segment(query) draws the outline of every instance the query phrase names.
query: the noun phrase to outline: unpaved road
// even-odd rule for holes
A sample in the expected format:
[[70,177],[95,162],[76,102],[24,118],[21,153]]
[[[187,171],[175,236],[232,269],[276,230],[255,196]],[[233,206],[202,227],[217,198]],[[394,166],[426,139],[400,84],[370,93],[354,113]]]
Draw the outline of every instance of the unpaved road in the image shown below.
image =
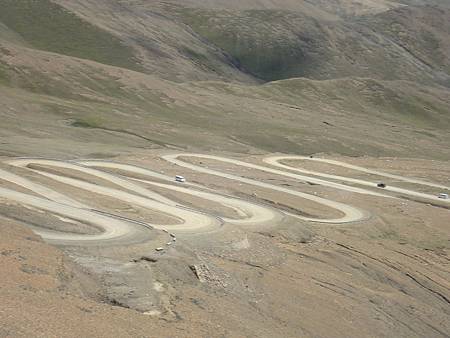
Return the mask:
[[[235,224],[246,225],[256,225],[277,222],[283,217],[281,213],[273,209],[235,198],[213,193],[195,190],[191,187],[165,184],[144,180],[140,182],[214,201],[235,210],[241,218],[237,219],[220,218],[196,211],[181,205],[136,183],[128,178],[122,177],[91,168],[87,166],[105,167],[143,174],[149,177],[173,181],[173,178],[134,166],[100,161],[84,161],[84,165],[54,160],[38,159],[19,159],[8,161],[9,165],[24,168],[60,183],[119,200],[163,213],[171,216],[179,221],[175,224],[150,224],[153,228],[162,229],[177,233],[196,233],[214,230],[221,226],[224,221]],[[3,180],[16,184],[37,194],[44,198],[17,192],[7,189],[0,189],[0,197],[37,208],[51,213],[98,227],[102,229],[103,233],[96,235],[84,235],[38,230],[39,235],[47,240],[67,243],[71,241],[75,243],[99,241],[122,240],[127,243],[133,238],[133,234],[140,236],[135,230],[138,225],[121,218],[120,219],[104,214],[100,214],[91,207],[47,187],[6,171],[2,170],[0,173]],[[41,165],[72,170],[100,178],[120,187],[122,190],[91,183],[82,180],[47,172],[43,170],[31,169],[29,165]]]
[[[151,191],[129,181],[101,171],[75,164],[50,160],[19,160],[8,162],[10,164],[26,168],[31,164],[36,164],[75,170],[87,174],[99,177],[123,188],[133,192],[133,193],[90,183],[80,180],[53,174],[44,171],[29,169],[55,181],[98,194],[124,201],[131,204],[154,210],[170,215],[179,220],[181,224],[170,224],[164,225],[164,229],[175,231],[198,231],[201,229],[212,229],[221,225],[217,219],[186,208],[182,208],[172,201],[159,194]],[[151,224],[155,228],[161,228],[161,225]]]
[[[362,172],[384,177],[390,178],[409,183],[428,186],[445,190],[450,190],[450,187],[421,180],[390,174],[345,163],[340,161],[300,156],[274,156],[265,158],[263,161],[268,164],[287,170],[299,172],[310,175],[357,184],[373,188],[377,188],[377,183],[368,181],[341,176],[328,174],[314,171],[311,171],[281,163],[282,161],[297,160],[302,160],[313,161],[335,165]],[[450,200],[439,199],[438,196],[419,192],[411,190],[388,185],[383,190],[405,195],[446,203],[450,203]]]
[[[237,160],[217,156],[194,154],[173,154],[163,156],[163,158],[170,162],[189,169],[200,172],[221,177],[232,180],[264,188],[281,192],[306,199],[326,206],[337,210],[344,215],[340,218],[330,219],[320,219],[294,215],[293,216],[303,220],[324,223],[332,223],[336,224],[352,222],[363,220],[367,217],[367,213],[357,208],[341,203],[305,193],[250,179],[206,168],[189,163],[179,159],[179,157],[189,157],[209,159],[230,163],[236,165],[259,170],[276,174],[284,175],[318,184],[321,184],[333,187],[342,187],[349,191],[358,192],[362,192],[362,189],[348,187],[331,182],[316,179],[304,176],[295,175],[282,171]],[[366,192],[369,194],[379,196],[385,196],[372,192]]]
[[[224,196],[220,194],[196,190],[191,188],[205,188],[199,185],[188,182],[182,185],[163,184],[148,180],[134,179],[132,180],[140,182],[191,195],[216,202],[233,210],[243,218],[237,219],[222,217],[223,220],[228,223],[243,225],[258,225],[278,221],[283,215],[278,211],[233,197],[229,196]],[[173,177],[165,175],[143,168],[131,165],[101,161],[80,161],[77,163],[92,167],[98,167],[114,169],[119,169],[128,172],[147,176],[150,178],[155,178],[173,183]]]
[[130,239],[136,231],[131,223],[119,220],[93,212],[94,211],[76,207],[38,197],[33,196],[8,189],[0,188],[0,197],[8,199],[26,205],[30,206],[78,221],[100,227],[104,231],[100,234],[96,235],[81,235],[69,233],[54,232],[45,230],[36,230],[37,233],[48,241],[62,242],[66,243],[70,241],[74,243],[82,241],[93,242],[103,241],[120,238],[126,239]]
[[[243,226],[250,225],[276,224],[284,217],[283,212],[234,197],[211,192],[199,185],[188,183],[182,185],[173,183],[173,178],[138,166],[97,160],[70,162],[42,159],[16,159],[6,163],[10,165],[26,169],[52,180],[64,186],[69,186],[165,214],[176,220],[176,224],[149,224],[152,228],[162,229],[177,233],[195,233],[211,231],[220,227],[224,222]],[[189,157],[215,160],[308,182],[351,192],[386,198],[394,198],[384,193],[334,182],[329,179],[376,188],[376,183],[345,177],[301,169],[280,163],[287,160],[313,160],[413,183],[448,189],[441,185],[384,173],[335,161],[297,156],[280,156],[264,158],[263,162],[284,170],[217,156],[185,153],[165,155],[161,157],[171,163],[195,171],[296,196],[337,210],[343,216],[332,219],[325,219],[291,215],[300,219],[317,223],[338,224],[360,221],[368,217],[368,213],[355,207],[313,195],[251,179],[210,169],[183,161],[180,157]],[[100,228],[103,232],[95,235],[85,235],[44,230],[36,230],[46,240],[65,243],[96,242],[117,240],[124,244],[142,237],[143,225],[128,219],[101,212],[62,193],[5,170],[0,170],[0,178],[33,192],[41,197],[0,187],[0,197],[23,205],[27,205],[53,214]],[[235,211],[239,218],[221,218],[191,209],[151,190],[149,185],[193,196],[218,203]],[[83,179],[74,178],[36,168],[31,165],[39,165],[73,171],[107,181],[110,186],[91,183]],[[439,200],[436,196],[395,187],[387,187],[386,191],[432,200]],[[121,170],[122,175],[112,174],[99,169]],[[139,179],[127,176],[127,174],[139,174]],[[171,183],[162,183],[154,181],[156,179],[166,181]],[[449,204],[450,201],[440,200]],[[302,173],[297,175],[294,171]]]

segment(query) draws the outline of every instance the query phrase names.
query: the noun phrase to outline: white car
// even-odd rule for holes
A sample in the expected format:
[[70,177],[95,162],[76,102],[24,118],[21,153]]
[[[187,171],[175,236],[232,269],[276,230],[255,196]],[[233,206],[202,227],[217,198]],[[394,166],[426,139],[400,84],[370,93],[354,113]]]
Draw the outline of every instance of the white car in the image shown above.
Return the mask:
[[449,199],[449,195],[445,193],[442,193],[438,195],[438,198],[443,199]]
[[182,176],[179,175],[175,176],[175,181],[178,182],[182,183],[186,182],[186,179]]

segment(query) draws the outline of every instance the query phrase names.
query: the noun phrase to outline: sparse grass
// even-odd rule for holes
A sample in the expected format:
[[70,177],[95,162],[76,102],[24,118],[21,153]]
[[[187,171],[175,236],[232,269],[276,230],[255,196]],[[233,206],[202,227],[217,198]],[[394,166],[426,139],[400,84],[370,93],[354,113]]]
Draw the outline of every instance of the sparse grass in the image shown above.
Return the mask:
[[[438,124],[432,120],[418,124],[413,114],[403,111],[402,100],[411,100],[418,110],[423,103],[415,97],[420,95],[402,83],[397,106],[388,100],[381,105],[367,100],[352,87],[353,79],[322,82],[300,79],[284,81],[264,86],[241,86],[234,84],[212,86],[208,83],[199,83],[185,91],[179,86],[174,85],[170,90],[182,91],[176,95],[184,95],[188,98],[196,96],[196,101],[185,105],[168,106],[161,102],[160,92],[141,88],[122,88],[128,96],[118,99],[111,100],[98,91],[99,101],[49,96],[8,88],[9,97],[17,95],[17,99],[27,103],[32,111],[45,112],[47,118],[39,122],[40,130],[47,130],[50,136],[71,121],[68,131],[73,139],[86,135],[105,143],[105,135],[113,141],[103,151],[110,149],[116,151],[125,144],[138,144],[143,147],[170,144],[180,147],[195,147],[199,149],[244,152],[251,148],[271,152],[302,154],[325,152],[354,156],[412,156],[448,159],[448,152],[442,147],[448,140],[447,134],[439,131],[450,123],[448,117]],[[429,112],[432,117],[447,116],[441,105],[437,98],[430,94],[436,101]],[[23,128],[34,128],[37,122],[30,111],[23,112]],[[15,127],[16,120],[5,120],[3,125]],[[415,130],[421,130],[421,124],[428,133],[417,134]],[[213,107],[208,105],[211,96],[216,102]],[[412,147],[418,136],[421,142]],[[428,151],[430,144],[434,144],[433,152]],[[115,85],[121,87],[121,81],[114,81]],[[344,100],[337,100],[343,95],[348,97]],[[396,125],[395,130],[390,127],[387,123]],[[329,121],[331,125],[325,125],[322,121]],[[356,87],[361,88],[360,79]],[[48,124],[55,125],[48,130]],[[300,109],[291,109],[292,105]],[[361,106],[364,110],[358,111]]]
[[195,63],[200,65],[204,69],[208,71],[216,71],[217,65],[215,65],[213,61],[206,55],[195,50],[187,47],[182,49],[182,54],[186,56],[190,59]]
[[8,72],[7,70],[8,68],[4,65],[1,62],[0,65],[0,84],[7,85],[8,85],[10,81],[10,77]]
[[71,123],[71,126],[75,127],[84,128],[101,128],[101,126],[97,118],[89,117],[87,118],[81,119],[77,119]]
[[211,44],[221,48],[238,61],[242,69],[265,81],[302,77],[317,79],[327,79],[349,77],[371,77],[381,80],[411,80],[429,84],[436,82],[443,85],[450,83],[450,61],[448,57],[448,14],[426,9],[422,18],[420,10],[403,13],[401,8],[373,17],[365,16],[358,19],[339,21],[318,20],[303,13],[275,10],[210,10],[181,7],[177,9],[179,19],[188,25]]
[[243,68],[258,77],[267,81],[303,75],[307,62],[311,62],[302,50],[302,41],[294,37],[291,27],[298,19],[295,15],[283,11],[263,10],[252,10],[239,12],[223,11],[211,11],[192,9],[182,9],[178,17],[213,44],[219,47],[235,58]]
[[49,95],[57,97],[66,98],[72,99],[77,97],[74,91],[66,81],[51,79],[47,74],[43,74],[35,71],[35,70],[23,67],[20,71],[14,70],[14,85],[31,92],[36,93]]
[[142,69],[135,58],[131,49],[123,44],[117,37],[85,21],[58,5],[48,0],[1,0],[0,21],[10,29],[20,35],[23,39],[36,48],[53,52],[96,61],[106,64],[137,70]]
[[[41,125],[42,130],[51,135],[57,134],[62,126],[75,139],[88,134],[93,140],[97,136],[108,147],[107,138],[145,147],[152,143],[163,146],[168,144],[212,150],[249,151],[257,150],[303,154],[319,152],[334,152],[352,156],[369,154],[373,156],[408,156],[412,154],[425,157],[448,158],[445,146],[448,135],[442,131],[449,128],[449,101],[445,97],[444,89],[423,86],[423,92],[409,82],[381,81],[368,78],[351,78],[321,81],[300,78],[269,83],[263,86],[241,85],[231,82],[191,82],[185,85],[161,81],[161,86],[155,85],[155,77],[135,74],[122,70],[118,71],[105,67],[64,57],[57,57],[57,61],[63,66],[56,71],[43,69],[43,62],[22,64],[0,64],[0,84],[12,87],[11,92],[18,90],[17,103],[32,97],[36,100],[28,103],[21,120],[31,130],[40,119],[31,124],[34,110],[50,118]],[[237,14],[227,11],[211,11],[185,10],[192,26],[209,34],[227,49],[236,48],[234,54],[245,62],[244,67],[256,67],[252,70],[266,77],[290,76],[306,70],[295,67],[306,65],[307,58],[299,60],[291,48],[302,51],[302,44],[314,44],[301,35],[292,40],[289,25],[299,19],[296,14],[273,11],[245,11]],[[202,49],[195,45],[180,45],[178,52],[204,68],[211,67],[208,49]],[[29,0],[14,5],[7,0],[9,8],[24,6]],[[38,53],[37,57],[53,60],[53,55]],[[436,153],[429,154],[428,147],[438,144]],[[30,59],[30,49],[23,49],[23,53]],[[412,147],[418,136],[421,142],[419,146]],[[82,29],[77,38],[88,33]],[[18,103],[16,109],[23,111],[23,107]],[[16,121],[10,120],[10,126],[15,126]],[[422,128],[428,132],[418,133]]]
[[20,45],[24,44],[24,42],[19,35],[9,29],[0,21],[0,40],[2,40],[15,43]]
[[[64,77],[59,77],[55,78],[37,71],[29,67],[20,67],[20,69],[9,66],[0,62],[0,84],[7,85],[20,88],[36,94],[43,94],[59,98],[78,100],[82,100],[94,103],[104,101],[106,97],[131,101],[135,104],[148,105],[161,101],[156,97],[148,97],[148,101],[133,91],[128,91],[122,83],[118,79],[103,72],[96,68],[88,66],[83,67],[81,71],[67,72]],[[91,96],[82,95],[90,92]]]

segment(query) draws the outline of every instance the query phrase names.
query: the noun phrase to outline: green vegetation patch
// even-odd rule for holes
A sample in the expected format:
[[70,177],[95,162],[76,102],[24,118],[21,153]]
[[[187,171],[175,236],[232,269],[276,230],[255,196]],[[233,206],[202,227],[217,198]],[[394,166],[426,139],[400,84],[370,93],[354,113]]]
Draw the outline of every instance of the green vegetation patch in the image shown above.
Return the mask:
[[131,49],[123,44],[117,37],[83,20],[64,8],[47,0],[1,0],[0,21],[13,31],[18,34],[31,45],[38,49],[91,60],[110,65],[136,70],[142,70]]
[[188,25],[196,32],[214,45],[225,51],[235,59],[243,69],[262,79],[267,81],[304,76],[313,61],[304,51],[310,48],[309,44],[311,39],[306,36],[302,36],[303,32],[296,32],[303,25],[312,25],[308,20],[294,13],[272,10],[222,11],[191,9],[179,9],[178,18]]
[[77,119],[71,123],[71,126],[75,127],[84,128],[94,129],[95,128],[101,128],[100,123],[98,120],[98,119],[91,117],[86,117],[88,118],[83,118]]

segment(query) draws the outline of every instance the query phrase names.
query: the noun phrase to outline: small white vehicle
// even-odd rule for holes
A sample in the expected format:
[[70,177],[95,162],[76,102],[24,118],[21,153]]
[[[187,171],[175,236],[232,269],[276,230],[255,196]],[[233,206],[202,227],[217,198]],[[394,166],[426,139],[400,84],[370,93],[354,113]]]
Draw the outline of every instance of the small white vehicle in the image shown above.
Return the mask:
[[438,195],[438,198],[442,199],[446,199],[446,200],[450,198],[448,194],[444,193],[442,193]]
[[176,176],[175,177],[175,181],[178,182],[182,183],[186,182],[186,181],[185,177],[178,175]]

